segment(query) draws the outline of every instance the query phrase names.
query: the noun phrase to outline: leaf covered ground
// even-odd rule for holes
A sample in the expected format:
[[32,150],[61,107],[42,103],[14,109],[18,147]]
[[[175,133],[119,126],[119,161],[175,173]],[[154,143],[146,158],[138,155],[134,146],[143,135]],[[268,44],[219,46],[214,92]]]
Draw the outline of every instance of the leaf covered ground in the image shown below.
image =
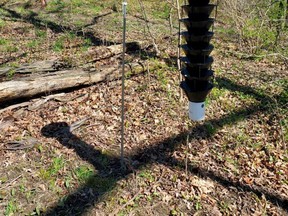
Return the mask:
[[[287,84],[287,63],[271,58],[253,60],[241,59],[232,55],[237,45],[223,40],[225,34],[216,32],[214,53],[215,86],[207,101],[207,116],[205,121],[200,123],[191,122],[187,116],[187,98],[180,99],[179,76],[176,64],[177,50],[177,26],[176,17],[171,36],[167,14],[169,4],[165,2],[158,6],[165,12],[157,13],[154,2],[144,1],[148,16],[150,29],[161,54],[156,56],[153,47],[143,16],[139,3],[135,1],[128,14],[128,42],[140,42],[140,51],[127,53],[127,61],[142,61],[155,67],[145,73],[134,76],[127,74],[125,94],[125,163],[127,168],[124,172],[120,167],[120,149],[121,83],[119,79],[65,92],[65,100],[50,100],[37,110],[21,108],[1,112],[2,127],[0,133],[0,215],[11,215],[288,215]],[[28,6],[23,3],[7,3],[0,7],[1,64],[6,67],[34,61],[55,58],[66,61],[70,66],[90,69],[112,64],[121,65],[119,56],[91,63],[94,53],[108,45],[121,43],[121,11],[109,1],[92,5],[92,1],[74,1],[69,4],[65,1],[52,1],[45,10],[39,12],[39,5],[27,2]],[[33,138],[38,141],[31,149],[13,151],[7,149],[7,143],[14,141],[28,141]],[[13,79],[12,72],[7,79]]]

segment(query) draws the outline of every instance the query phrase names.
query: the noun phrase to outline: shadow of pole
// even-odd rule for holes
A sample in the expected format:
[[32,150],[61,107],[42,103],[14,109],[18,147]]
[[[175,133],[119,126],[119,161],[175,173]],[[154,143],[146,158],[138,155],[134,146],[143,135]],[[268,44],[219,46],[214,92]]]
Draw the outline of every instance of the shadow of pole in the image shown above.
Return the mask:
[[[260,197],[264,194],[265,198],[275,205],[280,207],[288,213],[288,202],[287,198],[280,193],[278,193],[272,189],[266,188],[259,186],[251,184],[251,185],[241,183],[238,181],[227,176],[225,176],[218,171],[214,171],[208,170],[202,167],[190,165],[188,165],[188,171],[193,174],[197,175],[204,178],[209,178],[213,181],[218,183],[227,188],[233,187],[240,191],[240,190],[246,192],[252,192],[258,196]],[[181,167],[185,170],[185,163],[182,161],[177,160],[177,159],[173,157],[169,160],[173,161],[173,165]],[[171,163],[165,163],[164,165],[168,166],[172,165]]]
[[[108,177],[111,180],[109,185],[105,191],[100,191],[95,188],[91,190],[88,182],[80,188],[70,195],[63,201],[59,201],[58,205],[48,211],[43,215],[81,215],[90,207],[98,202],[104,194],[108,192],[115,187],[117,181],[125,177],[132,172],[131,170],[124,173],[120,171],[120,159],[117,157],[111,157],[101,154],[102,153],[81,140],[70,132],[70,126],[66,123],[53,123],[43,127],[41,131],[44,136],[56,138],[61,144],[69,148],[73,148],[78,155],[84,160],[90,163],[99,171],[97,174],[99,178],[107,179]],[[205,125],[200,125],[182,133],[174,137],[169,138],[155,144],[149,148],[136,150],[135,154],[128,156],[134,160],[138,160],[141,164],[133,168],[136,170],[147,164],[157,163],[161,163],[167,166],[172,166],[176,164],[183,166],[183,162],[171,157],[171,153],[178,147],[186,142],[187,136],[192,131],[200,140],[213,136],[205,131]],[[227,124],[234,124],[245,117],[257,114],[257,112],[268,112],[272,108],[265,103],[274,103],[269,97],[259,93],[252,88],[238,85],[225,78],[218,78],[219,87],[228,89],[234,91],[240,91],[246,94],[250,94],[262,104],[253,105],[245,109],[237,110],[218,119],[213,119],[207,122],[213,125],[217,129]],[[228,178],[215,171],[211,171],[204,168],[189,165],[189,169],[190,173],[197,174],[207,177],[216,182],[226,187],[233,186],[240,190],[248,192],[252,192],[258,195],[265,195],[266,199],[288,212],[288,200],[280,194],[272,190],[255,185],[246,185],[242,184],[237,181]],[[109,165],[103,167],[101,162],[103,159],[109,161]],[[151,155],[153,154],[161,155],[156,162]],[[276,98],[284,98],[282,94]],[[285,106],[285,103],[282,103],[278,106]]]
[[[82,160],[86,161],[94,166],[97,171],[97,178],[102,180],[99,182],[110,182],[106,189],[106,191],[102,191],[100,185],[93,185],[93,179],[95,176],[90,177],[84,186],[78,189],[73,193],[68,196],[64,201],[62,200],[58,206],[51,210],[45,213],[45,215],[78,215],[84,213],[86,208],[92,205],[105,193],[110,189],[114,188],[117,181],[127,175],[128,173],[120,172],[120,162],[119,158],[115,157],[110,157],[101,153],[90,145],[80,139],[76,136],[70,132],[70,128],[68,124],[64,122],[60,122],[56,123],[52,123],[43,127],[41,131],[44,136],[56,138],[62,145],[70,149],[74,149],[76,153],[80,156]],[[103,165],[103,161],[105,161],[105,166]]]

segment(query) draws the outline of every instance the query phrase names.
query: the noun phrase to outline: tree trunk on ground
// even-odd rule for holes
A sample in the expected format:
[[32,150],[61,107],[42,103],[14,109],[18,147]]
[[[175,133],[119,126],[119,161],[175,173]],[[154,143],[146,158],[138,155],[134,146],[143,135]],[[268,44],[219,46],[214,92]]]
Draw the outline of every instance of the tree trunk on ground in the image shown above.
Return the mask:
[[[67,89],[75,87],[91,85],[99,82],[104,81],[116,79],[121,77],[121,74],[117,67],[109,67],[105,68],[101,68],[101,70],[90,72],[81,69],[58,71],[59,72],[40,74],[36,74],[35,76],[25,77],[18,80],[2,82],[0,86],[0,102],[16,99],[22,98],[26,98],[42,94],[49,94],[56,91]],[[147,70],[147,69],[143,64],[139,63],[133,63],[126,66],[126,72],[133,75],[141,73]],[[153,65],[149,65],[151,70],[153,69]]]
[[[8,73],[11,72],[11,74],[16,74],[21,76],[25,76],[25,74],[45,73],[58,71],[65,68],[69,67],[70,66],[66,63],[61,61],[55,60],[48,60],[44,61],[40,61],[34,62],[30,64],[24,64],[16,68],[7,67],[1,68],[0,69],[0,78],[4,79],[6,75],[7,78]],[[110,58],[117,55],[121,54],[123,50],[122,45],[121,43],[120,45],[118,45],[90,47],[86,54],[85,58],[89,59],[88,63],[91,63]],[[127,43],[127,51],[130,47],[130,49],[137,49],[139,45],[135,42],[133,43]]]
[[[70,88],[94,84],[95,83],[111,79],[119,78],[121,75],[117,66],[103,67],[94,69],[89,71],[82,69],[67,70],[67,65],[63,62],[51,60],[40,61],[29,64],[24,64],[17,68],[0,68],[0,102],[22,98],[26,98],[42,94],[49,94],[53,92]],[[92,63],[113,57],[122,53],[122,45],[114,45],[106,47],[91,47],[87,53],[87,59],[89,56],[89,62]],[[138,62],[138,63],[126,64],[126,72],[133,74],[144,72],[146,70],[145,66]],[[127,43],[127,49],[137,49],[136,43]],[[14,74],[14,80],[6,81],[8,73]]]

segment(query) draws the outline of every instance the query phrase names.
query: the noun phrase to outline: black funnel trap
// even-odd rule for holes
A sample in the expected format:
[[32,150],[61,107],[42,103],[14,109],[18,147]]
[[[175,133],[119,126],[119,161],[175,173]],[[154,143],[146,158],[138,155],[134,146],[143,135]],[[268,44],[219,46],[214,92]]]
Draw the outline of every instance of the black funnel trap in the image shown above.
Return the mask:
[[184,38],[187,43],[188,46],[193,47],[196,49],[200,48],[204,48],[208,46],[214,34],[213,32],[208,32],[202,35],[198,35],[192,34],[187,31],[179,33],[184,37]]
[[196,56],[209,56],[211,52],[212,52],[214,47],[213,45],[209,45],[206,47],[202,49],[193,48],[193,46],[186,45],[182,45],[181,47],[185,53],[185,54],[188,58],[192,57],[192,58]]
[[212,70],[203,70],[195,71],[197,70],[190,71],[185,67],[181,70],[181,74],[186,78],[184,79],[193,80],[205,80],[207,81],[213,77],[214,73],[214,71]]
[[212,90],[213,86],[211,83],[207,82],[205,83],[207,84],[200,89],[197,89],[195,88],[196,86],[192,89],[188,83],[184,81],[185,82],[181,82],[180,87],[183,89],[187,96],[189,101],[194,102],[201,102],[205,101],[205,100],[207,96],[210,92]]
[[189,19],[194,20],[192,21],[196,21],[207,20],[209,18],[211,13],[216,6],[217,5],[210,4],[208,5],[203,6],[199,6],[183,5],[182,7],[187,15],[188,15]]
[[187,29],[187,31],[181,33],[181,36],[186,40],[186,44],[180,46],[185,53],[185,57],[181,57],[182,67],[181,74],[184,76],[185,80],[181,82],[180,86],[185,92],[189,100],[189,115],[190,119],[197,121],[203,120],[205,116],[205,99],[214,86],[212,84],[214,72],[211,68],[211,66],[214,60],[210,55],[214,47],[210,42],[214,34],[214,33],[209,30],[214,23],[214,19],[209,17],[216,5],[212,4],[211,5],[209,0],[188,0],[189,4],[182,6],[188,17],[180,20],[184,24]]
[[188,0],[189,5],[198,6],[204,6],[208,4],[209,4],[210,0]]
[[198,21],[194,21],[188,18],[185,18],[180,20],[182,22],[183,22],[187,29],[190,34],[201,35],[203,35],[207,33],[213,24],[214,23],[214,19],[210,18],[206,19],[208,20]]
[[181,58],[181,60],[186,66],[186,67],[189,71],[193,71],[195,70],[197,71],[205,69],[208,70],[211,66],[213,62],[214,61],[212,57],[211,58],[210,56],[205,59],[204,59],[200,62],[191,62],[188,57],[185,57]]

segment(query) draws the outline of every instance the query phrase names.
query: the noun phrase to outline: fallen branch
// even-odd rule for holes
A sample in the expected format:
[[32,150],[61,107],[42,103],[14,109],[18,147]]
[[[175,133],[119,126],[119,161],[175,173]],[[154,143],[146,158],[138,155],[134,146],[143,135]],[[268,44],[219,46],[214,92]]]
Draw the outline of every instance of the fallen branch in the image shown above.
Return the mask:
[[12,183],[13,183],[23,176],[23,174],[20,174],[20,175],[8,182],[7,182],[5,186],[1,187],[0,186],[0,190],[1,190],[8,187],[12,185]]
[[32,138],[25,139],[27,140],[15,141],[11,141],[6,144],[6,148],[3,149],[6,150],[22,150],[32,148],[39,142],[37,139],[30,137]]
[[[0,86],[0,102],[22,98],[27,98],[38,95],[45,94],[50,94],[56,91],[83,86],[88,86],[99,82],[106,81],[114,80],[120,78],[121,74],[118,67],[104,67],[96,71],[90,72],[79,69],[59,71],[54,73],[36,74],[35,76],[25,77],[21,79],[17,80],[2,82]],[[126,74],[133,75],[139,74],[145,72],[148,67],[140,62],[134,62],[136,63],[126,64],[125,69]],[[26,102],[18,105],[14,105],[4,109],[5,110],[0,110],[0,113],[8,109],[14,109],[20,107],[30,106],[31,110],[35,110],[35,109],[52,98],[48,97],[36,103],[40,103],[33,106],[32,107],[31,103],[27,104]],[[152,70],[157,67],[157,64],[148,65]]]
[[[26,102],[21,103],[12,105],[0,110],[0,114],[6,111],[11,110],[9,111],[19,108],[28,108],[28,110],[33,111],[38,109],[39,108],[48,101],[54,99],[52,100],[61,101],[65,101],[66,102],[70,100],[72,100],[75,98],[70,99],[65,97],[65,93],[59,93],[61,94],[56,94],[47,96],[43,98]],[[1,130],[1,125],[0,128]]]
[[70,125],[69,130],[71,132],[77,129],[85,124],[86,124],[86,122],[92,117],[86,117],[82,119],[73,123]]

